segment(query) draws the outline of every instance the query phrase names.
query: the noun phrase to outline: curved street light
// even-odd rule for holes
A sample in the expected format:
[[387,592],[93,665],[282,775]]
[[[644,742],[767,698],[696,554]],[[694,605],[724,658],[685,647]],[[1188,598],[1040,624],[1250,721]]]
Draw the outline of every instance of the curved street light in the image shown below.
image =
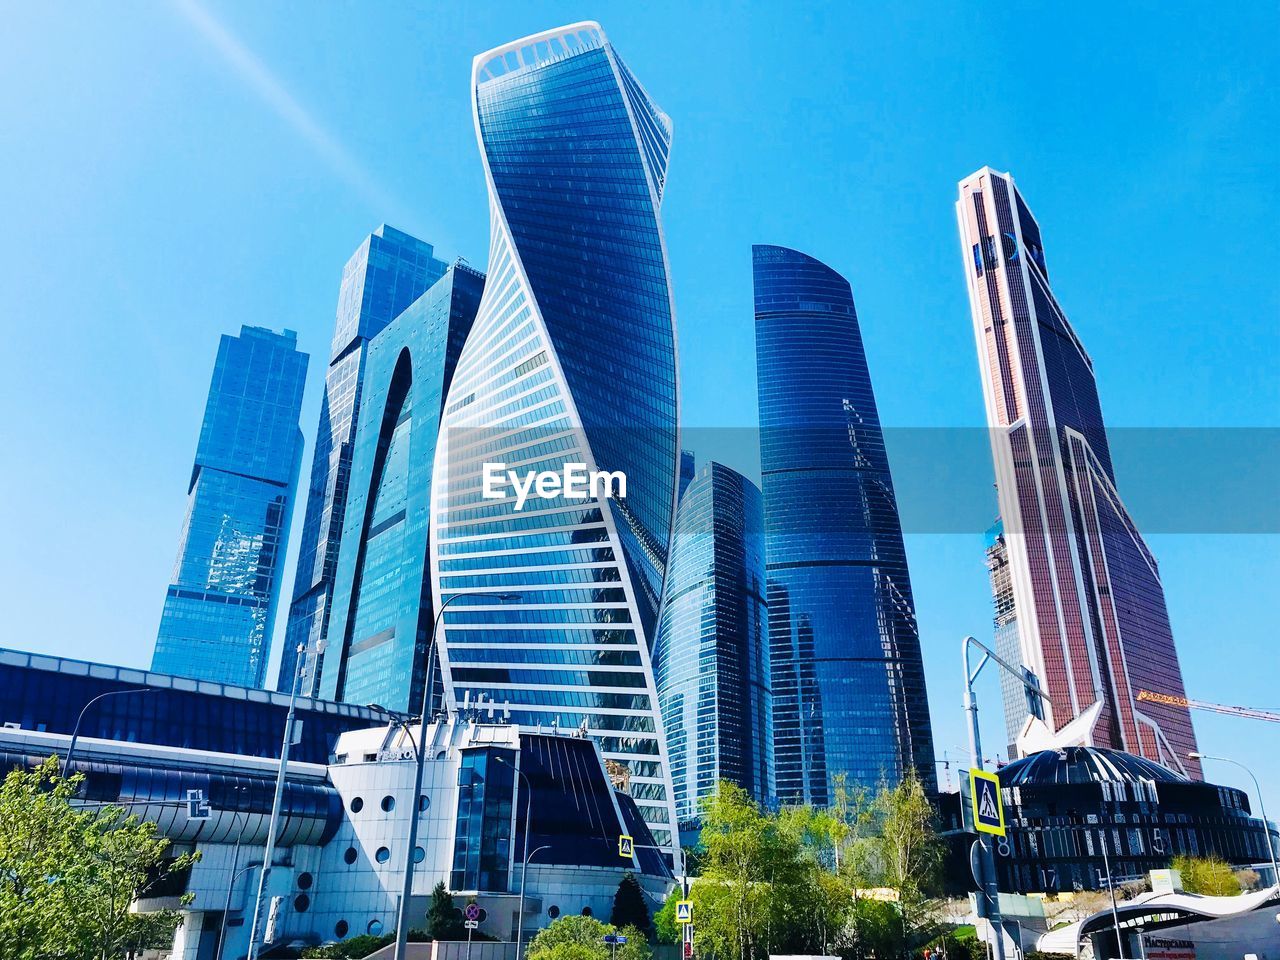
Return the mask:
[[421,814],[419,806],[424,774],[425,736],[430,711],[434,680],[434,668],[438,655],[437,640],[445,611],[453,602],[465,597],[490,598],[502,602],[521,598],[522,593],[493,593],[471,591],[451,594],[441,604],[434,619],[427,652],[428,661],[426,682],[424,686],[422,706],[420,714],[420,742],[417,746],[414,788],[411,798],[411,812],[402,888],[398,910],[394,960],[405,960],[408,941],[408,925],[415,855],[417,845],[418,825]]
[[62,772],[64,780],[69,774],[76,745],[78,741],[80,728],[85,715],[92,706],[99,701],[108,697],[135,694],[142,694],[153,693],[166,688],[150,687],[138,687],[104,692],[93,697],[85,703],[80,711],[73,729],[66,756],[63,761]]
[[1245,771],[1253,781],[1258,798],[1260,816],[1263,822],[1264,832],[1273,871],[1272,886],[1280,886],[1280,870],[1277,866],[1277,856],[1271,836],[1270,824],[1267,818],[1260,784],[1250,768],[1240,762],[1230,758],[1205,754],[1194,751],[1187,754],[1191,759],[1212,760],[1229,763],[1239,767]]

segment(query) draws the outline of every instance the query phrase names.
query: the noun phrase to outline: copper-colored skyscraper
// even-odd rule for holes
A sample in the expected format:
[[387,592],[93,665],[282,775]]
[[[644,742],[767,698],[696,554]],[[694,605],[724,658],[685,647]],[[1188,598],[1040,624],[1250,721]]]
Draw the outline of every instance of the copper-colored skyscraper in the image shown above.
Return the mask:
[[1085,743],[1129,751],[1199,778],[1200,764],[1187,756],[1197,745],[1187,709],[1136,701],[1141,688],[1182,696],[1184,687],[1157,565],[1118,494],[1091,360],[1052,293],[1039,226],[1010,177],[985,167],[960,182],[957,209],[988,418],[1022,662],[1037,675],[1050,698],[1042,725],[1028,717],[1019,740],[1023,751],[1053,744]]

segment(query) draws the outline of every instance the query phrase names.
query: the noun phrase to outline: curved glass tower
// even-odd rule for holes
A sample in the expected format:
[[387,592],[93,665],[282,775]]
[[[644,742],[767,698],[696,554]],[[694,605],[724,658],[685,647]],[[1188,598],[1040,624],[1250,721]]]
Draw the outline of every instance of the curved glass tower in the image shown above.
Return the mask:
[[929,789],[936,783],[928,708],[916,620],[896,500],[850,286],[842,276],[815,259],[784,247],[755,245],[753,261],[763,492],[764,496],[777,793],[780,800],[830,804],[836,777],[874,788],[879,781],[897,782],[912,766]]
[[[437,645],[446,701],[452,706],[491,708],[530,728],[579,727],[598,741],[606,758],[629,773],[632,794],[662,847],[673,845],[673,811],[650,657],[675,502],[679,459],[674,319],[659,210],[671,133],[670,120],[649,98],[594,23],[578,23],[517,41],[476,57],[473,74],[474,118],[492,204],[488,283],[449,391],[436,455],[431,539],[435,608],[456,597],[444,614],[443,643]],[[560,471],[567,463],[625,475],[625,495],[576,498],[539,492],[523,503],[507,488],[486,497],[485,463],[519,471]]]
[[712,461],[694,476],[682,498],[677,515],[654,659],[655,678],[671,762],[676,811],[682,828],[696,826],[700,798],[713,794],[720,778],[736,782],[762,803],[771,798],[772,730],[764,560],[763,509],[760,490],[742,474]]

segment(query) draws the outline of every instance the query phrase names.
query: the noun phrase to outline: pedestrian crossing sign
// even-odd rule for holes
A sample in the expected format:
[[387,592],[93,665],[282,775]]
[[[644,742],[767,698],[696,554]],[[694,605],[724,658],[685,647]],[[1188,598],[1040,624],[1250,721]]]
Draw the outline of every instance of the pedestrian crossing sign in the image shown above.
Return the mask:
[[691,900],[681,900],[676,902],[676,922],[683,924],[691,924],[692,920],[693,904]]
[[620,857],[627,859],[634,859],[634,842],[632,836],[623,834],[619,836],[618,851]]
[[973,810],[974,827],[978,832],[1004,837],[1006,833],[999,780],[998,775],[973,767],[970,771],[970,794]]

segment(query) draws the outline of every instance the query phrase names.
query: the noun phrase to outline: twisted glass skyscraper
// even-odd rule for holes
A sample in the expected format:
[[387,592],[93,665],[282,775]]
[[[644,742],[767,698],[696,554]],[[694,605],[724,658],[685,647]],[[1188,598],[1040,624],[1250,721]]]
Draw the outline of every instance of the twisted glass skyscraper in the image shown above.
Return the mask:
[[[1021,662],[1038,676],[1049,696],[1042,729],[1031,723],[1027,750],[1040,750],[1052,743],[1093,745],[1129,751],[1199,778],[1201,772],[1190,715],[1185,707],[1137,701],[1141,688],[1182,698],[1185,694],[1158,566],[1118,493],[1091,359],[1052,292],[1040,228],[1009,174],[982,168],[960,183],[957,210],[993,453]],[[1010,710],[1027,721],[1026,703],[1015,690]]]
[[772,796],[772,715],[765,588],[763,511],[760,490],[740,473],[713,461],[694,476],[679,504],[654,655],[655,678],[671,763],[676,810],[682,828],[695,825],[700,798],[713,794],[721,778],[737,783],[763,804]]
[[152,664],[154,671],[251,687],[263,686],[303,443],[298,424],[308,358],[297,350],[296,334],[245,326],[238,337],[221,338],[188,491],[189,499],[174,576],[168,588]]
[[[665,247],[659,214],[672,126],[608,43],[598,23],[578,23],[517,41],[476,57],[473,75],[474,116],[491,199],[491,239],[488,280],[476,320],[459,360],[445,409],[435,468],[435,511],[431,533],[435,606],[457,596],[444,615],[444,643],[437,645],[447,701],[453,705],[493,704],[525,727],[578,727],[598,741],[606,759],[629,770],[632,794],[660,846],[672,850],[674,812],[650,658],[673,515],[679,461],[675,335]],[[560,471],[567,463],[626,475],[625,495],[537,496],[520,506],[509,489],[487,498],[481,481],[486,462],[517,470]]]
[[[446,273],[447,264],[435,258],[431,245],[384,224],[374,231],[350,257],[343,270],[323,402],[317,432],[286,637],[277,684],[280,691],[291,691],[296,671],[296,651],[300,644],[314,653],[328,636],[334,585],[344,525],[353,452],[359,424],[368,342]],[[323,676],[323,657],[319,657],[307,672],[305,693],[316,693]]]
[[850,286],[843,277],[813,258],[785,247],[753,246],[757,359],[772,673],[777,794],[780,800],[830,804],[835,778],[872,787],[882,780],[897,781],[913,768],[928,788],[936,783],[927,700],[917,626],[897,505]]

